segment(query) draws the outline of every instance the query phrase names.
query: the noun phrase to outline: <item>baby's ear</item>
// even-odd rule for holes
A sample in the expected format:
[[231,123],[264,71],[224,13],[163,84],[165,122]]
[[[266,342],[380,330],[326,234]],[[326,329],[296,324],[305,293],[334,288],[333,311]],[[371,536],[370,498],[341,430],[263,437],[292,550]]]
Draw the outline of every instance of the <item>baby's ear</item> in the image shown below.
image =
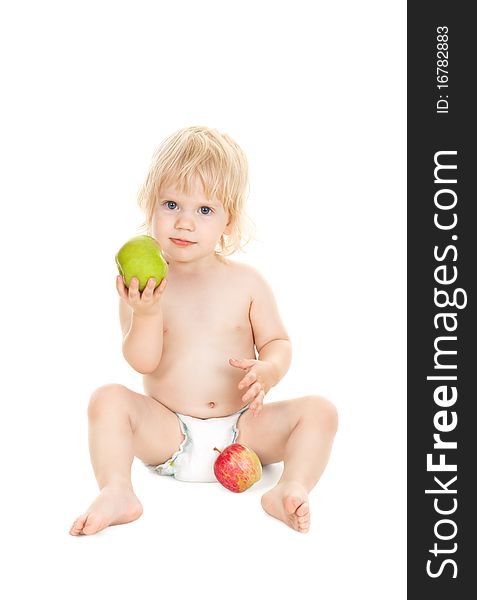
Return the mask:
[[233,218],[228,212],[228,221],[226,226],[224,230],[224,234],[226,235],[230,235],[232,232],[233,222]]

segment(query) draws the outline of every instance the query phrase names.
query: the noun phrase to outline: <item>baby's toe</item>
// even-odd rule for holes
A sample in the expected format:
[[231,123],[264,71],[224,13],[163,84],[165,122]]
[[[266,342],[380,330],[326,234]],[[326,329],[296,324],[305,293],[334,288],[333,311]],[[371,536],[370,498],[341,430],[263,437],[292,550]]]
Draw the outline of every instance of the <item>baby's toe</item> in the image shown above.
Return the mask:
[[94,515],[88,515],[86,522],[83,527],[83,533],[87,535],[93,534],[99,531],[103,526],[101,517]]
[[308,532],[310,520],[310,516],[309,503],[305,501],[298,505],[293,516],[295,521],[295,529],[300,532],[304,533]]
[[308,502],[304,502],[297,508],[296,513],[298,517],[304,517],[309,516],[309,506]]
[[88,515],[84,514],[77,518],[72,525],[69,531],[70,535],[80,535],[82,532],[84,524]]
[[305,515],[307,516],[298,517],[298,530],[302,532],[307,532],[309,528],[310,524],[310,521],[309,514]]
[[286,511],[290,514],[294,514],[295,513],[302,502],[300,498],[292,496],[289,496],[284,498],[284,506]]

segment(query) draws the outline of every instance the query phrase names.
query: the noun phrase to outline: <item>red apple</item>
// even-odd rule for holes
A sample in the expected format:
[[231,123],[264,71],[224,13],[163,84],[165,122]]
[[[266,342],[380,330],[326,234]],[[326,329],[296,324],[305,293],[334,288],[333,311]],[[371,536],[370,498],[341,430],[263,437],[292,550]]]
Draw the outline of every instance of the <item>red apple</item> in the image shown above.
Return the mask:
[[220,453],[214,464],[214,472],[217,479],[224,487],[233,492],[243,492],[255,483],[260,480],[262,473],[262,466],[256,453],[251,449],[241,444],[235,443],[228,446],[222,451],[216,448],[213,449]]

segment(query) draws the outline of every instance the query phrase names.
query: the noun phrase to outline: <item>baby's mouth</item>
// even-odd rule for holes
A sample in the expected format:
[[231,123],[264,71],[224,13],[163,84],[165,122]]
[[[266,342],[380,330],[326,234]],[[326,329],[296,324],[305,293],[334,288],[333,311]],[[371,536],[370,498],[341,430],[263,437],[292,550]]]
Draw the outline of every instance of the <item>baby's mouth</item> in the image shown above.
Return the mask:
[[188,246],[197,243],[189,240],[178,238],[170,238],[170,239],[175,245],[182,246]]

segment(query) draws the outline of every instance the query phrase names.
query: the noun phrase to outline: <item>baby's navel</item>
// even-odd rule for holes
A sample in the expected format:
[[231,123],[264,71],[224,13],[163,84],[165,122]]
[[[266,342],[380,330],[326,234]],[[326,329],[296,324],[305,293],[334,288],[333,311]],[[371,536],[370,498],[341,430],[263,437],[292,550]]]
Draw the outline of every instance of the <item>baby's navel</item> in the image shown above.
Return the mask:
[[210,408],[214,408],[215,406],[215,402],[211,401],[212,402],[208,402],[210,403],[208,404]]

